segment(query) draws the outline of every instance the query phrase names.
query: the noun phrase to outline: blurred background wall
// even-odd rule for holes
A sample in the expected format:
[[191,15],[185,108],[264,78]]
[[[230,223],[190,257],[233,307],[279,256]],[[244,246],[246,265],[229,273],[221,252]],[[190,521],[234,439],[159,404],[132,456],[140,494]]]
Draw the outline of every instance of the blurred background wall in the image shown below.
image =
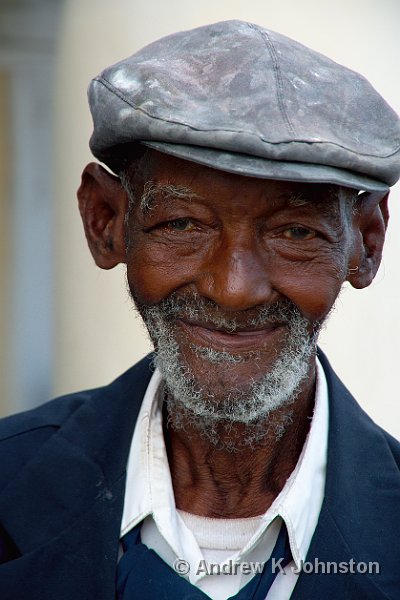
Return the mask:
[[54,329],[54,256],[57,251],[53,243],[55,207],[53,182],[55,145],[53,133],[54,75],[56,68],[58,37],[62,0],[0,0],[0,245],[1,249],[0,272],[0,409],[2,413],[19,410],[43,401],[53,390]]
[[[235,18],[249,20],[284,33],[364,74],[391,104],[400,113],[400,89],[398,78],[400,63],[400,3],[396,0],[301,0],[172,0],[164,1],[132,0],[11,0],[0,0],[0,191],[1,296],[0,319],[1,351],[1,410],[3,414],[37,405],[53,395],[106,383],[146,353],[150,347],[127,294],[123,267],[107,273],[97,269],[88,253],[74,198],[83,166],[92,159],[88,150],[91,122],[86,99],[87,83],[103,68],[162,35],[214,21]],[[373,286],[362,292],[345,287],[320,342],[339,374],[373,419],[400,438],[400,394],[397,383],[399,323],[397,309],[400,296],[400,271],[397,264],[400,252],[400,189],[397,185],[392,192],[392,215],[384,261]]]

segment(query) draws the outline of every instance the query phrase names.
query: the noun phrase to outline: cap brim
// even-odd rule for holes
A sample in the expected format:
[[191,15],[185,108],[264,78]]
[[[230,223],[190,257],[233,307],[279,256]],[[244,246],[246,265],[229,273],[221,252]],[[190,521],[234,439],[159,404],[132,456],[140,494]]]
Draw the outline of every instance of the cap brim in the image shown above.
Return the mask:
[[287,181],[311,183],[325,183],[339,185],[350,188],[370,192],[380,192],[384,193],[389,190],[389,186],[382,182],[355,172],[325,165],[297,162],[287,162],[262,158],[234,152],[221,151],[206,147],[150,141],[141,141],[145,146],[156,150],[160,152],[216,169],[244,176]]

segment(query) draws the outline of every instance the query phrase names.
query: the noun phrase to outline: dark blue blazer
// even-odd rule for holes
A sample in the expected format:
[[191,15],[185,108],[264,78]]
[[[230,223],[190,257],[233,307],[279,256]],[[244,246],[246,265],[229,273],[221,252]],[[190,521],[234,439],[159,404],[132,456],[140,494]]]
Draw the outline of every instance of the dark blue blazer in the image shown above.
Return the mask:
[[[109,386],[60,398],[29,412],[4,419],[0,423],[0,600],[113,600],[115,596],[115,575],[125,483],[125,468],[136,418],[151,374],[149,358],[145,358]],[[322,361],[328,382],[330,399],[330,420],[326,490],[320,517],[307,557],[307,561],[336,562],[379,562],[379,573],[301,574],[292,595],[295,600],[400,599],[400,444],[373,423],[358,405],[322,356]]]

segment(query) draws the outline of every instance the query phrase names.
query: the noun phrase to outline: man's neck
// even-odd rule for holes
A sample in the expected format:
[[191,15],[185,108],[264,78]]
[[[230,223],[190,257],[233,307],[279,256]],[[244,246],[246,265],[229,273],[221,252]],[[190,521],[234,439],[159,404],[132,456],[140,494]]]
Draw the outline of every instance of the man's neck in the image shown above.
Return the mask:
[[[174,430],[170,427],[165,427],[164,431],[177,509],[198,515],[217,518],[242,518],[256,516],[264,513],[281,491],[297,463],[309,430],[314,406],[315,388],[315,375],[303,388],[294,403],[282,407],[269,416],[265,424],[269,433],[259,442],[236,451],[228,451],[226,447],[233,436],[237,440],[246,436],[246,427],[242,425],[234,425],[229,432],[221,431],[221,444],[217,446],[211,444],[193,427],[188,426],[181,430]],[[277,435],[284,425],[285,429],[282,435]]]

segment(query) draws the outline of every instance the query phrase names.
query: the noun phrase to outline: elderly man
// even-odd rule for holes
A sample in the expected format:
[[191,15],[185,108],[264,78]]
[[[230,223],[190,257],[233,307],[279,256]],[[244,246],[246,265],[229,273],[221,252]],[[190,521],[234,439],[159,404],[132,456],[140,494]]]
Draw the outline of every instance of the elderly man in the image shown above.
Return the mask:
[[249,23],[230,21],[170,35],[106,70],[91,82],[89,97],[94,123],[91,150],[116,176],[93,162],[85,168],[77,197],[88,243],[97,265],[105,270],[125,262],[130,294],[148,329],[156,351],[107,387],[68,396],[1,423],[2,455],[0,506],[1,540],[0,594],[2,599],[78,600],[211,598],[298,599],[399,599],[400,445],[366,416],[337,377],[315,343],[345,280],[358,289],[370,285],[379,266],[388,218],[387,196],[400,174],[400,129],[398,117],[364,78],[292,40]]

